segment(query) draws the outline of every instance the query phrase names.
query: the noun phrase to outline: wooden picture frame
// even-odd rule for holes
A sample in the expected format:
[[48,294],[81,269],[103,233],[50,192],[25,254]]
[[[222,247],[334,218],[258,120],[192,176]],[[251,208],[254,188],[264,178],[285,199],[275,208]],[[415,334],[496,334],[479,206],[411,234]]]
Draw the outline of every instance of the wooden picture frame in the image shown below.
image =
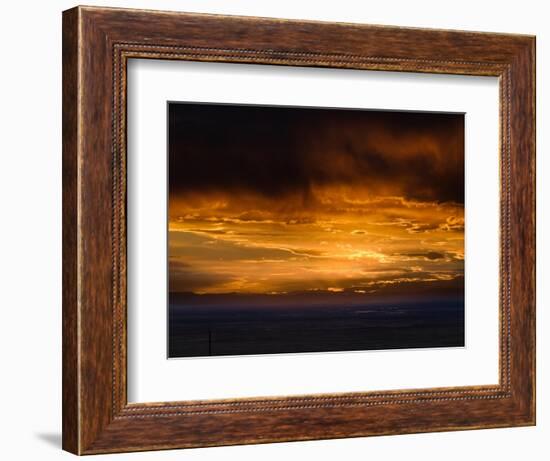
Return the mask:
[[[535,38],[530,36],[254,18],[88,7],[76,7],[63,13],[63,449],[76,454],[86,454],[347,437],[535,425]],[[500,78],[501,242],[499,385],[480,386],[286,397],[128,404],[126,394],[126,233],[125,220],[126,64],[129,58],[205,61],[492,76]]]

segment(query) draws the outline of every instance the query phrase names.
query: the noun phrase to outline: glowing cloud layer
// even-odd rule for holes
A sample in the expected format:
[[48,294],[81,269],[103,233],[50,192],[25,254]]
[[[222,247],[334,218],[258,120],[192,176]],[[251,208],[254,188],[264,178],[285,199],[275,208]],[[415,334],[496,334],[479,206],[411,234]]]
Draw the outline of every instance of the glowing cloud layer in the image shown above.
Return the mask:
[[286,293],[308,291],[345,292],[364,294],[382,292],[390,287],[461,280],[464,273],[464,210],[463,115],[343,110],[176,104],[171,104],[169,146],[169,237],[170,291],[204,293]]

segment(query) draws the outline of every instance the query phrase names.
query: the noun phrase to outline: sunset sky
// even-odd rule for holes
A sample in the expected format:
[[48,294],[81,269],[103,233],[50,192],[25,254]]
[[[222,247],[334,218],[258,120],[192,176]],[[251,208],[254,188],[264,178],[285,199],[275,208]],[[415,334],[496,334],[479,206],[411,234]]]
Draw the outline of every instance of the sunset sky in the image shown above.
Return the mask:
[[464,272],[464,115],[447,114],[200,104],[173,104],[169,104],[169,289],[171,293],[190,292],[201,294],[239,293],[276,294],[312,292],[369,294],[383,292],[391,287],[444,286],[454,290],[462,284]]

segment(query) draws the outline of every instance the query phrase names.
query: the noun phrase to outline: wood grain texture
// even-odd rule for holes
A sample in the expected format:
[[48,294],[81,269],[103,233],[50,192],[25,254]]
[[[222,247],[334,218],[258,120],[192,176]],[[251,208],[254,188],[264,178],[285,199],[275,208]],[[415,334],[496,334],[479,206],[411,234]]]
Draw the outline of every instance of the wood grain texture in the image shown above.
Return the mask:
[[[63,448],[77,454],[313,439],[529,425],[535,422],[535,228],[534,37],[526,36],[297,21],[85,7],[64,11],[63,20]],[[227,400],[128,404],[126,396],[126,126],[126,62],[133,58],[209,61],[499,76],[500,80],[501,119],[501,266],[500,383],[496,386],[485,386]]]
[[62,233],[62,283],[63,287],[62,300],[62,397],[63,403],[62,434],[62,444],[64,449],[73,452],[79,452],[79,414],[78,410],[79,390],[78,372],[79,368],[78,353],[78,297],[77,293],[78,279],[77,221],[78,214],[77,193],[78,172],[77,168],[78,108],[78,10],[71,10],[63,16],[63,36],[62,59],[63,63],[62,78],[63,89],[62,94],[63,101],[62,130],[62,180],[63,184],[62,207],[63,220]]

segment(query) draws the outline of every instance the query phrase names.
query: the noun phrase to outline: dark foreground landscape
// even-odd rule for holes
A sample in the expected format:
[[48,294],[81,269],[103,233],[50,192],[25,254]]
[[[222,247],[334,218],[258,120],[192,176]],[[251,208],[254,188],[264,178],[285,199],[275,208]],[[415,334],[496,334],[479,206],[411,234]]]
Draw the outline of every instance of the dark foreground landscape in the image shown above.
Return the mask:
[[464,346],[464,302],[462,298],[443,298],[408,301],[404,300],[360,302],[358,297],[334,296],[319,300],[308,298],[306,303],[299,296],[275,302],[276,297],[265,296],[233,296],[230,302],[226,295],[200,295],[179,293],[171,296],[169,308],[169,337],[168,352],[169,358],[236,355],[367,350]]

